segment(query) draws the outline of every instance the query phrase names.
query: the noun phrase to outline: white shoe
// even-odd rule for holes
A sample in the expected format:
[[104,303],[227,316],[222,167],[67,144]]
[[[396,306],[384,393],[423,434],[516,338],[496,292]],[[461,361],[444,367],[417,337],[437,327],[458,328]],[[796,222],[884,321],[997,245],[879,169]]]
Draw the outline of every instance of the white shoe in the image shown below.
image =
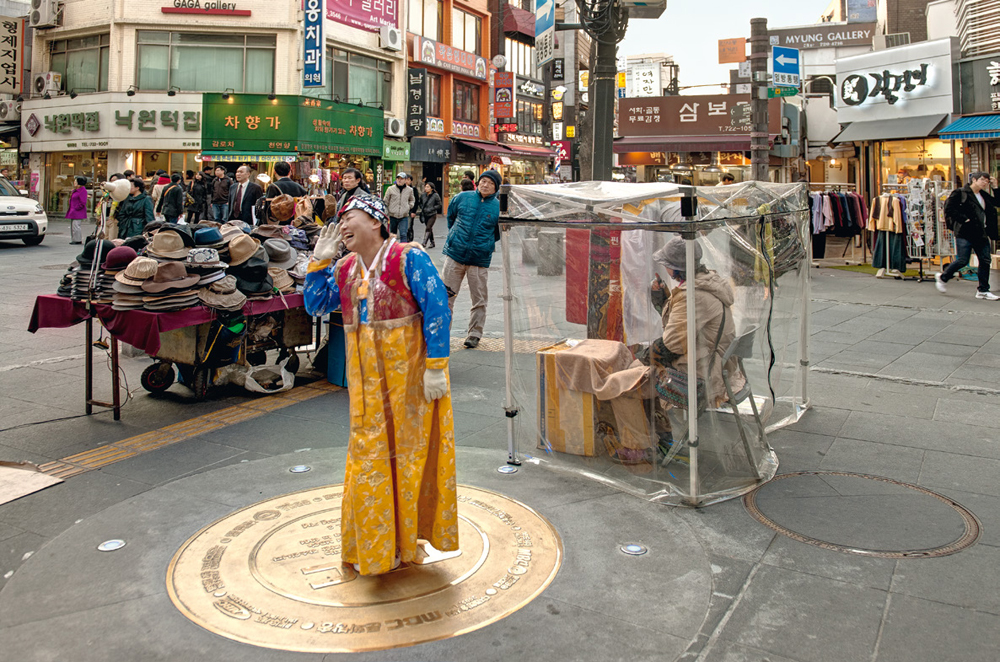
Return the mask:
[[978,299],[983,299],[991,301],[995,301],[1000,300],[1000,296],[995,295],[991,292],[987,291],[988,292],[977,292],[975,296]]
[[939,292],[944,293],[946,292],[946,285],[942,278],[942,273],[935,273],[934,276],[936,288]]

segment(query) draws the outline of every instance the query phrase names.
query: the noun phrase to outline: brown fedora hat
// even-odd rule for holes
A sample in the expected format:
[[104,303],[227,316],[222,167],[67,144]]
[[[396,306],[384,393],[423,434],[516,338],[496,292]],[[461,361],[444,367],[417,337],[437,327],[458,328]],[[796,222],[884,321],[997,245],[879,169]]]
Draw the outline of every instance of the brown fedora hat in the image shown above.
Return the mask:
[[200,281],[200,275],[189,275],[182,262],[166,262],[158,265],[155,275],[150,279],[143,282],[142,287],[146,292],[155,293],[170,289],[183,289],[192,287]]
[[229,243],[229,264],[234,266],[242,264],[251,258],[260,246],[260,241],[248,235],[242,237],[236,237]]
[[181,236],[178,232],[165,230],[161,230],[154,235],[150,244],[146,249],[148,254],[155,257],[171,259],[181,259],[187,256],[189,249]]

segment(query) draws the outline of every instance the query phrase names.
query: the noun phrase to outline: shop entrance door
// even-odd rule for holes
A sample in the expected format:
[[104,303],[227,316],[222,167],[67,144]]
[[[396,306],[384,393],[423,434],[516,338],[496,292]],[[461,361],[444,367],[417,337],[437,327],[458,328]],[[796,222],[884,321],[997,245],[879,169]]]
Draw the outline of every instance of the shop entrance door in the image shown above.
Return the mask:
[[[435,189],[439,195],[444,195],[443,186],[443,165],[439,163],[425,163],[423,165],[423,176],[428,182],[433,184]],[[419,186],[419,181],[414,183]]]

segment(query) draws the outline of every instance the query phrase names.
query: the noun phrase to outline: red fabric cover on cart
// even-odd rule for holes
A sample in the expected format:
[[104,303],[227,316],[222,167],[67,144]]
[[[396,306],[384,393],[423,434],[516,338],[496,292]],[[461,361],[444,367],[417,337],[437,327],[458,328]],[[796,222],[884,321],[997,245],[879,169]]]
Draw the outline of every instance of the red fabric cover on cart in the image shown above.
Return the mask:
[[[119,340],[140,349],[150,355],[156,355],[160,347],[160,333],[210,322],[215,318],[214,310],[203,306],[197,306],[181,311],[159,313],[143,310],[117,311],[107,304],[94,304],[93,309],[105,328]],[[41,328],[67,328],[84,321],[90,317],[85,303],[53,295],[37,296],[28,329],[32,333]],[[303,295],[297,293],[264,301],[248,302],[243,309],[244,315],[249,316],[287,309],[303,307]]]

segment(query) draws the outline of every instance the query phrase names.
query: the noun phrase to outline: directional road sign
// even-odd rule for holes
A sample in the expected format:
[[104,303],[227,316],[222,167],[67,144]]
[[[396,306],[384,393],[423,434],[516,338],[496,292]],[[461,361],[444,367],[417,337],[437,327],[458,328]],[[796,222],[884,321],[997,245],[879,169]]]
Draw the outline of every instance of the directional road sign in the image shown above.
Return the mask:
[[772,82],[775,87],[800,87],[800,55],[798,49],[775,46],[772,49],[772,65],[773,77]]
[[555,0],[541,0],[536,9],[535,36],[536,62],[539,67],[554,59],[554,44],[555,20],[554,16]]
[[799,92],[799,88],[787,87],[768,87],[768,98],[773,98],[797,96]]

